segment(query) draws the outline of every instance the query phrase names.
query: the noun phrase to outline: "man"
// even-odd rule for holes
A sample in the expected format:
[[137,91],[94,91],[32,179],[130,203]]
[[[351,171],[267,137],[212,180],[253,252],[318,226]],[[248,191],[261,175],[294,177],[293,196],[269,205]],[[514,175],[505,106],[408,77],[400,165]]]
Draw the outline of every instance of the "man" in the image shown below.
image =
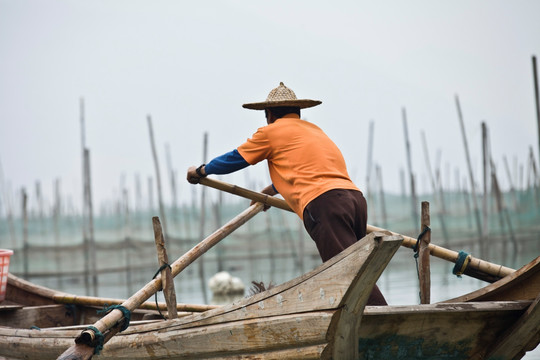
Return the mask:
[[[295,93],[281,82],[279,86],[271,91],[264,102],[243,104],[244,108],[265,111],[267,126],[259,128],[255,134],[238,148],[196,168],[193,166],[188,169],[187,178],[190,183],[197,184],[200,178],[212,174],[228,174],[267,159],[271,179],[273,183],[262,190],[264,194],[273,195],[279,193],[302,220],[307,231],[315,242],[322,260],[326,261],[339,253],[366,235],[367,215],[367,205],[362,193],[349,178],[344,159],[339,149],[320,128],[313,124],[300,119],[300,110],[319,105],[321,101],[302,99],[297,99]],[[376,285],[368,301],[368,305],[387,305],[386,301]]]

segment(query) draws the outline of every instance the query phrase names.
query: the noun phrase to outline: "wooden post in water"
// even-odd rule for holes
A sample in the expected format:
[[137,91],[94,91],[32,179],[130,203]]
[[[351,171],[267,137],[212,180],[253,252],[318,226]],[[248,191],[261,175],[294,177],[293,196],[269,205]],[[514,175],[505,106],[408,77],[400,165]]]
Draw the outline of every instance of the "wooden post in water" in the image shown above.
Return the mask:
[[476,192],[476,188],[472,168],[469,151],[467,139],[461,110],[458,95],[455,95],[455,98],[460,126],[462,134],[468,169],[470,183],[471,189],[471,195],[473,202],[473,209],[475,217],[479,239],[481,243],[482,232],[482,228],[477,200]]
[[29,275],[29,254],[28,231],[28,222],[27,199],[28,201],[27,194],[25,188],[23,188],[21,193],[22,195],[22,204],[23,226],[23,259],[24,279],[28,281]]
[[410,179],[411,193],[412,209],[413,221],[415,228],[419,222],[419,217],[417,207],[417,200],[415,186],[415,181],[414,176],[412,170],[411,155],[407,123],[406,110],[403,106],[402,110],[403,122],[406,150],[407,162],[409,175]]
[[[427,230],[422,237],[419,244],[419,273],[420,295],[421,304],[430,304],[430,288],[431,284],[430,275],[430,254],[429,245],[431,241],[431,230]],[[426,227],[430,227],[430,217],[429,202],[423,201],[421,204],[421,228],[423,232]]]
[[158,217],[153,217],[152,219],[159,266],[164,267],[161,271],[162,286],[163,292],[167,306],[167,319],[174,319],[178,317],[176,303],[177,305],[174,282],[165,246],[165,242],[160,222]]
[[[208,305],[208,297],[207,293],[205,276],[204,271],[204,258],[201,256],[198,260],[198,272],[200,280],[204,303]],[[201,203],[199,229],[199,239],[204,239],[205,216],[206,218],[205,204],[206,190],[203,186],[201,194]],[[208,136],[208,133],[205,131],[203,138],[203,163],[207,163]]]

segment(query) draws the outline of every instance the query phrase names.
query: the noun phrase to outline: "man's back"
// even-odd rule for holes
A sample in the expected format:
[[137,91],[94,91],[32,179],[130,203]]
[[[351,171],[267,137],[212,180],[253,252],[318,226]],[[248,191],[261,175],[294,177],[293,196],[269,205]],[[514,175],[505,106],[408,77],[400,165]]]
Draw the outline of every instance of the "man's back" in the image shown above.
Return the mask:
[[353,189],[358,190],[349,178],[343,156],[338,148],[318,126],[300,119],[296,114],[289,114],[269,125],[259,129],[249,140],[237,149],[248,163],[253,164],[267,158],[271,178],[276,189],[280,192],[290,205],[301,218],[304,207],[313,199],[319,195],[331,189]]

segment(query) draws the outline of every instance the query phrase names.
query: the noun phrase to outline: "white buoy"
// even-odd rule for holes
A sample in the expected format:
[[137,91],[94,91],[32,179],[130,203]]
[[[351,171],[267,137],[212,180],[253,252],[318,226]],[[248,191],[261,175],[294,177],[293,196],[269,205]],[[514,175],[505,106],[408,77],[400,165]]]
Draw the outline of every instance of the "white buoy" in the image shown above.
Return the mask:
[[228,272],[224,271],[217,273],[208,281],[208,285],[213,294],[211,304],[218,305],[229,304],[243,297],[245,290],[245,286],[240,278],[231,276]]

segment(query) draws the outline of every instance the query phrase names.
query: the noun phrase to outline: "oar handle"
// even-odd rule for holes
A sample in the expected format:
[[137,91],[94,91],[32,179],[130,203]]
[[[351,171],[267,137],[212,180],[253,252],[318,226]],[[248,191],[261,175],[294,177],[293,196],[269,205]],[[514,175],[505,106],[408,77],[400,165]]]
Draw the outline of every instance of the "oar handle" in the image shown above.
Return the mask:
[[[220,190],[268,205],[289,211],[293,211],[284,200],[224,182],[206,177],[200,179],[200,184]],[[468,267],[494,277],[501,278],[510,274],[516,270],[500,265],[491,263],[471,256]],[[454,263],[458,260],[459,253],[430,243],[429,248],[431,255]],[[367,234],[375,231],[392,233],[394,235],[401,235],[404,239],[402,246],[413,248],[417,241],[416,239],[380,228],[371,225],[367,225]]]
[[289,205],[283,200],[269,195],[254,191],[221,181],[206,177],[200,179],[200,184],[249,199],[274,207],[293,212]]

